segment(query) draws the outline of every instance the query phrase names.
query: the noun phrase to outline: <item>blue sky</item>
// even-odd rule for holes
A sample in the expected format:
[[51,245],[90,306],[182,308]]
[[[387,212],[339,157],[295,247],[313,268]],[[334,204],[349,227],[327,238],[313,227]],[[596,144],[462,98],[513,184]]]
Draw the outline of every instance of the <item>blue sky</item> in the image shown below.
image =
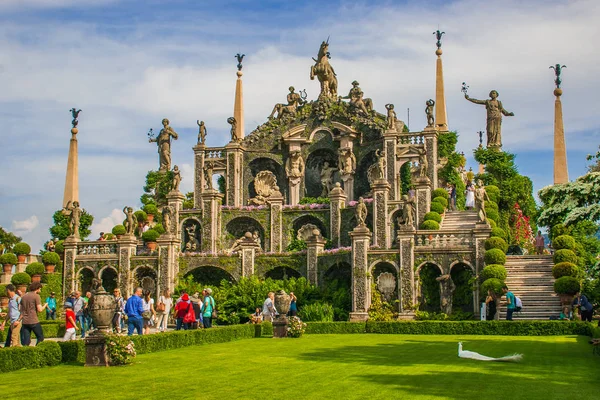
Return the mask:
[[355,78],[381,113],[388,102],[395,103],[399,118],[406,120],[406,109],[411,109],[411,130],[419,130],[425,126],[424,101],[434,97],[435,39],[431,33],[439,27],[447,33],[442,40],[449,127],[460,132],[458,148],[469,155],[478,142],[476,132],[485,128],[485,110],[464,100],[460,91],[461,82],[468,82],[470,96],[484,99],[491,89],[498,90],[505,107],[516,115],[503,121],[504,149],[516,153],[520,172],[533,178],[536,190],[552,182],[553,74],[547,67],[558,62],[568,65],[563,76],[563,104],[570,176],[572,180],[586,171],[585,156],[600,144],[597,66],[600,58],[595,49],[600,3],[594,0],[481,2],[476,0],[442,1],[295,2],[247,1],[29,0],[3,0],[0,4],[0,114],[2,123],[0,157],[0,226],[14,230],[37,249],[47,239],[52,213],[61,206],[71,118],[68,110],[75,106],[84,110],[79,117],[80,199],[83,207],[95,216],[94,235],[122,220],[121,208],[126,205],[138,206],[146,171],[158,168],[156,146],[147,143],[146,131],[160,127],[161,118],[168,117],[181,138],[173,144],[173,160],[183,171],[182,190],[191,190],[197,118],[207,121],[209,145],[220,146],[227,142],[227,117],[232,114],[237,52],[245,53],[244,67],[245,119],[247,133],[266,119],[275,103],[284,101],[288,85],[306,89],[310,100],[318,96],[318,82],[308,80],[309,69],[321,41],[330,36],[332,63],[338,74],[340,92],[347,91]]

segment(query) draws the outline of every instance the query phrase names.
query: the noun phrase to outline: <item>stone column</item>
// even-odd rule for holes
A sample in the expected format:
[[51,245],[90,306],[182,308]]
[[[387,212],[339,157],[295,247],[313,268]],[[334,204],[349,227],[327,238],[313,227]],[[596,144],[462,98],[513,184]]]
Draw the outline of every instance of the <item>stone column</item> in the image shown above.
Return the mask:
[[389,248],[391,243],[389,231],[388,201],[390,189],[390,184],[385,180],[377,180],[372,184],[373,198],[373,244],[382,248]]
[[427,176],[433,185],[433,189],[436,189],[438,184],[438,176],[437,172],[438,158],[438,148],[437,150],[438,132],[433,129],[429,129],[427,128],[423,131],[424,135],[425,148],[427,152],[427,156],[428,166]]
[[319,254],[323,251],[326,241],[321,235],[319,230],[315,229],[312,233],[312,236],[306,240],[307,246],[307,274],[308,280],[311,284],[318,285],[318,258]]
[[301,197],[300,192],[301,194],[301,188],[302,178],[298,177],[288,177],[289,191],[290,196],[288,201],[290,205],[294,205],[299,204]]
[[240,143],[231,142],[225,146],[226,163],[227,167],[225,179],[226,181],[226,205],[238,207],[243,206],[243,149]]
[[12,265],[11,267],[11,271],[7,273],[5,271],[2,275],[0,279],[0,284],[9,284],[11,283],[12,273]]
[[563,89],[557,88],[553,91],[556,97],[555,102],[554,137],[554,184],[569,183],[566,149],[564,133],[562,106],[560,98]]
[[332,243],[336,247],[341,247],[341,211],[344,207],[346,203],[347,196],[342,189],[339,182],[336,182],[335,186],[329,194],[330,202],[330,228],[331,232],[330,234]]
[[414,316],[414,311],[412,308],[415,302],[416,296],[416,289],[414,279],[414,235],[415,231],[414,227],[401,225],[398,234],[399,252],[400,274],[399,290],[400,298],[400,311],[402,319],[412,319]]
[[430,211],[431,195],[431,184],[428,178],[419,178],[415,180],[416,212],[416,225],[417,227],[423,222],[425,214]]
[[179,272],[178,257],[180,246],[180,241],[173,235],[162,235],[157,239],[158,251],[158,256],[157,287],[157,294],[168,288],[172,293],[175,287],[175,281]]
[[370,294],[369,279],[367,279],[368,265],[368,251],[370,243],[371,233],[367,227],[363,226],[357,226],[350,234],[352,241],[352,311],[350,314],[350,321],[366,321],[368,318],[368,310],[370,306]]
[[[486,223],[479,222],[475,226],[473,233],[473,239],[472,248],[474,248],[475,262],[474,261],[475,271],[475,275],[479,275],[484,267],[484,261],[485,249],[484,244],[485,240],[489,238],[491,233],[491,227]],[[475,317],[480,317],[479,296],[479,283],[477,283],[476,289],[473,294],[474,310]],[[496,316],[498,319],[499,311],[499,307]]]
[[343,190],[346,195],[346,205],[348,205],[348,201],[349,202],[354,200],[354,173],[350,174],[342,174],[341,177],[343,184]]
[[131,268],[131,257],[136,255],[137,241],[136,237],[132,235],[123,235],[117,242],[117,249],[119,269],[119,287],[123,295],[132,295],[132,291],[134,290],[134,283]]
[[63,244],[64,248],[64,262],[63,267],[64,271],[63,282],[63,296],[74,291],[76,287],[76,283],[75,262],[77,255],[77,246],[80,240],[72,236],[68,236],[65,240]]
[[197,144],[199,145],[193,147],[194,153],[194,209],[200,209],[202,205],[202,201],[201,194],[204,189],[204,166],[205,152],[206,146],[202,144]]
[[443,71],[441,55],[442,55],[442,49],[438,47],[435,53],[437,55],[436,66],[436,88],[435,111],[435,127],[440,131],[448,131],[445,96],[444,91],[444,86]]
[[[183,204],[185,197],[181,192],[177,191],[172,191],[167,194],[167,202],[173,212],[171,216],[171,231],[175,234],[178,239],[181,239],[181,228],[179,222],[180,221],[179,214],[183,209]],[[164,228],[167,229],[167,227]]]
[[27,262],[17,262],[16,267],[16,272],[25,272],[25,270],[27,266]]
[[270,242],[270,252],[282,252],[283,248],[283,223],[282,221],[283,197],[277,186],[275,192],[270,197],[268,203],[270,207],[270,227],[271,233]]
[[217,245],[220,233],[221,213],[221,208],[222,200],[224,196],[214,189],[205,192],[201,194],[203,203],[202,212],[202,221],[201,225],[202,233],[201,247],[203,252],[213,253],[213,254],[217,252]]
[[240,251],[240,256],[242,261],[241,270],[241,277],[251,277],[254,273],[255,258],[256,252],[260,250],[260,246],[252,236],[251,232],[246,232],[243,240],[239,244]]
[[388,130],[384,134],[384,147],[386,155],[386,181],[391,184],[391,190],[388,197],[392,200],[399,200],[401,191],[398,185],[398,181],[397,177],[399,173],[398,161],[396,155],[396,146],[398,134],[395,130],[393,131]]
[[63,200],[63,208],[70,202],[79,201],[78,172],[78,143],[77,138],[78,128],[74,127],[71,130],[71,135],[68,158]]

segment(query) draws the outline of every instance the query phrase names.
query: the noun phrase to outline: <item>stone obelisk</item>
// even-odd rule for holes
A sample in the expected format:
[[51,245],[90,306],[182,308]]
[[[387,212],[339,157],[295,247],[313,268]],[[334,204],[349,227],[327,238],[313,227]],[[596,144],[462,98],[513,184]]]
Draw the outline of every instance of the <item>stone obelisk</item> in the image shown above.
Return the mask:
[[557,64],[554,66],[549,67],[554,69],[556,77],[555,80],[556,88],[554,89],[555,101],[554,132],[554,184],[566,183],[569,181],[565,140],[562,109],[562,105],[560,97],[563,92],[560,86],[562,82],[561,79],[561,73],[563,68],[567,67],[563,65]]
[[234,117],[236,121],[236,128],[237,136],[241,141],[244,137],[244,118],[243,95],[242,72],[242,60],[245,55],[240,55],[239,52],[236,56],[238,60],[238,66],[235,95],[234,106]]
[[443,69],[441,56],[442,52],[441,46],[442,46],[441,40],[442,36],[446,32],[441,32],[438,30],[432,34],[436,35],[437,40],[436,44],[437,48],[435,52],[437,56],[436,65],[436,91],[435,104],[436,104],[435,111],[435,126],[438,131],[448,131],[448,127],[446,110],[446,106],[444,88]]
[[77,139],[78,127],[77,129],[78,121],[77,116],[81,111],[74,108],[70,110],[73,116],[70,142],[64,191],[63,202],[63,208],[66,207],[68,202],[79,201],[78,170],[78,143]]

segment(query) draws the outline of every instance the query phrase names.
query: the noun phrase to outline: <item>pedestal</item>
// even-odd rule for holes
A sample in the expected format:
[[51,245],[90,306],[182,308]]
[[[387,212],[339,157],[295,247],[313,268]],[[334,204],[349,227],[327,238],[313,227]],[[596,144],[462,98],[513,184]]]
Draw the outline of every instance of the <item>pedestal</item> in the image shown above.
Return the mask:
[[194,209],[200,209],[202,205],[201,193],[204,189],[205,185],[204,178],[204,165],[206,145],[199,144],[193,147],[194,153]]
[[397,238],[399,246],[400,280],[399,289],[400,287],[400,301],[399,308],[403,319],[412,319],[414,315],[413,307],[416,299],[414,276],[414,237],[415,231],[414,227],[402,225],[399,230]]
[[100,367],[98,366],[106,367],[110,366],[110,361],[106,351],[106,339],[105,334],[99,331],[95,331],[89,335],[84,339],[86,356],[85,359],[85,366],[88,367]]
[[170,206],[174,214],[171,214],[170,222],[171,226],[169,230],[167,227],[164,227],[167,231],[176,234],[177,238],[181,238],[180,226],[179,221],[179,213],[183,208],[183,204],[185,197],[181,192],[177,191],[172,191],[167,194],[167,201],[169,208]]
[[270,252],[282,252],[283,248],[283,220],[282,216],[283,204],[283,198],[280,193],[271,196],[268,202],[270,209],[270,223],[271,231]]
[[202,236],[201,247],[203,252],[207,252],[213,254],[217,252],[217,242],[220,234],[221,212],[221,207],[223,195],[213,189],[214,190],[207,191],[201,194],[203,204],[202,211]]
[[256,252],[260,250],[260,247],[248,231],[245,235],[244,240],[239,244],[242,268],[241,275],[244,277],[251,277],[254,273],[255,258]]
[[287,316],[283,315],[280,315],[274,319],[273,324],[273,337],[276,338],[283,338],[287,337],[287,333],[288,321]]
[[382,248],[389,248],[390,246],[389,224],[388,203],[390,189],[390,185],[387,181],[382,179],[374,182],[372,186],[373,196],[373,244]]
[[75,261],[77,254],[77,245],[80,240],[72,236],[70,236],[65,239],[63,246],[64,246],[64,262],[63,291],[63,298],[66,298],[65,294],[73,292],[76,288],[75,275]]
[[311,284],[317,285],[318,277],[318,258],[319,254],[323,251],[326,241],[320,234],[313,236],[306,240],[307,246],[307,275],[308,279]]
[[431,182],[427,177],[416,179],[415,183],[416,209],[416,225],[419,226],[423,222],[425,214],[430,211],[431,197]]
[[348,205],[348,201],[349,202],[354,200],[354,174],[344,174],[340,177],[342,178],[343,186],[343,192],[345,193],[346,197],[346,205]]
[[339,182],[337,182],[335,187],[331,190],[329,194],[330,202],[330,218],[331,240],[335,247],[341,247],[341,210],[346,206],[347,197],[344,191],[341,187]]
[[162,235],[157,239],[158,249],[158,267],[157,276],[156,295],[163,292],[167,287],[172,293],[175,288],[175,284],[176,278],[179,272],[178,253],[177,248],[180,242],[174,235]]
[[438,152],[437,148],[438,134],[437,130],[429,131],[427,127],[423,132],[424,133],[426,154],[428,165],[427,176],[429,179],[433,188],[436,189],[438,184],[438,175],[437,168],[438,162],[437,158]]
[[243,149],[240,143],[231,142],[225,146],[226,160],[227,169],[225,178],[226,182],[226,196],[227,194],[226,204],[231,206],[238,207],[243,206],[243,178]]
[[370,294],[369,279],[367,279],[368,265],[368,251],[371,237],[371,233],[366,226],[357,226],[350,234],[352,241],[352,311],[350,314],[350,321],[364,321],[368,319],[368,310],[370,306]]
[[289,189],[289,204],[292,205],[298,205],[301,198],[300,194],[301,182],[301,178],[297,177],[290,177],[289,179],[288,177]]

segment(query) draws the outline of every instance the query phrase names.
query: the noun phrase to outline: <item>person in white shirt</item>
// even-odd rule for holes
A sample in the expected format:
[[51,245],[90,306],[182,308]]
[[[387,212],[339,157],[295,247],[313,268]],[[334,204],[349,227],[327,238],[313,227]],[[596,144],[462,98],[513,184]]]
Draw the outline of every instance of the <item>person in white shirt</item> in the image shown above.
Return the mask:
[[277,311],[274,304],[274,292],[269,292],[267,298],[263,304],[262,317],[263,315],[263,321],[266,321],[273,322],[273,318],[277,315]]

